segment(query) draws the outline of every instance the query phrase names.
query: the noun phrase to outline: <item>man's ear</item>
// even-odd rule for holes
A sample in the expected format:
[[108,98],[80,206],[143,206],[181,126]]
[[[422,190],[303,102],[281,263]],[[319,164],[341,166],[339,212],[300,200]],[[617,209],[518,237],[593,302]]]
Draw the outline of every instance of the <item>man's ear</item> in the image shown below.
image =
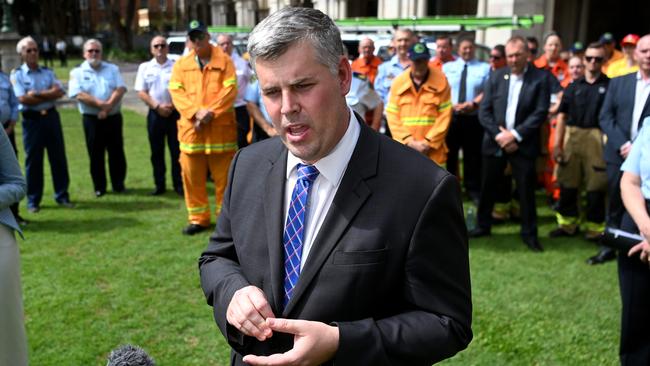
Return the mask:
[[338,76],[342,93],[343,95],[347,95],[350,89],[351,82],[352,78],[352,72],[351,68],[350,63],[347,57],[341,56],[339,61],[338,70]]

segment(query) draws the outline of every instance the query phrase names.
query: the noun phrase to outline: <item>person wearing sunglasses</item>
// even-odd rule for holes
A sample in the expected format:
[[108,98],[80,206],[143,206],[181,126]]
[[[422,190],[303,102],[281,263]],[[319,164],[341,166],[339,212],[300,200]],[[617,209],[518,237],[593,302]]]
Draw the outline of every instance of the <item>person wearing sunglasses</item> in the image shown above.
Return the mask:
[[207,192],[207,174],[209,170],[215,186],[216,216],[220,213],[226,183],[228,167],[237,148],[237,125],[235,120],[234,103],[237,96],[237,84],[235,66],[230,58],[220,47],[211,45],[207,28],[200,21],[194,20],[189,23],[188,36],[193,49],[187,54],[181,57],[173,66],[169,87],[173,103],[180,115],[178,123],[180,146],[180,162],[189,224],[181,231],[186,235],[192,235],[209,229],[211,215]]
[[73,69],[70,73],[68,96],[77,100],[78,108],[82,116],[83,125],[90,162],[90,169],[96,197],[105,196],[107,184],[105,165],[105,154],[108,153],[108,159],[109,171],[113,192],[122,193],[126,192],[125,183],[127,165],[123,143],[123,120],[121,112],[121,101],[127,89],[117,65],[102,60],[102,43],[96,39],[88,39],[83,46],[83,56],[85,60],[81,65]]
[[165,173],[166,169],[165,162],[165,140],[169,148],[171,167],[171,178],[175,193],[183,196],[183,187],[181,177],[179,159],[179,146],[176,123],[179,117],[178,113],[174,108],[168,88],[174,61],[167,57],[168,49],[166,38],[162,36],[155,36],[151,41],[150,51],[153,56],[152,60],[142,63],[138,68],[134,88],[140,98],[149,108],[147,116],[147,129],[151,151],[151,159],[155,188],[150,195],[161,195],[166,192]]
[[[592,241],[598,240],[604,229],[605,217],[605,202],[607,183],[602,143],[603,135],[598,123],[598,118],[610,80],[601,70],[606,52],[600,43],[592,43],[586,49],[584,59],[584,77],[579,77],[566,87],[559,110],[553,152],[553,157],[557,165],[557,181],[560,187],[560,195],[556,215],[558,227],[549,233],[551,237],[575,236],[579,230],[583,230],[585,239]],[[584,185],[586,192],[586,205],[584,209],[584,221],[581,223],[579,203],[580,189]],[[569,59],[570,67],[581,65],[575,69],[581,69],[583,60],[576,57]]]
[[18,42],[17,49],[23,61],[22,65],[14,70],[11,75],[13,90],[20,103],[19,108],[22,114],[23,140],[25,152],[25,165],[27,185],[27,208],[30,213],[39,212],[44,188],[43,162],[46,149],[51,170],[54,194],[54,198],[58,205],[70,208],[74,206],[70,201],[68,190],[70,182],[62,128],[59,114],[55,107],[55,101],[65,95],[62,85],[50,68],[39,66],[39,53],[37,44],[33,38],[25,37]]

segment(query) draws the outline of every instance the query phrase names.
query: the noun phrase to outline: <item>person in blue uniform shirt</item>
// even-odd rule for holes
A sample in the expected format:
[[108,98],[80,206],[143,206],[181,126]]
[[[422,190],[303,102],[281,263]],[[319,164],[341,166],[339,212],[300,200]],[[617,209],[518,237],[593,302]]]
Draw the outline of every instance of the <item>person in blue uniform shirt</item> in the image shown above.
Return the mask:
[[252,142],[258,142],[277,135],[277,133],[274,128],[269,115],[262,100],[261,90],[260,90],[258,81],[255,79],[248,84],[245,96],[244,97],[249,115],[253,118],[253,129]]
[[376,131],[379,131],[383,109],[383,104],[380,98],[369,82],[366,75],[361,74],[357,72],[353,72],[353,76],[351,82],[350,90],[346,96],[346,101],[349,106],[362,117],[366,117],[367,112],[371,110],[372,119],[365,122]]
[[453,114],[452,121],[446,139],[447,146],[449,150],[447,156],[447,170],[459,178],[459,149],[463,150],[463,184],[470,198],[477,202],[480,194],[481,176],[481,146],[484,131],[478,120],[478,107],[483,95],[483,86],[490,74],[490,65],[476,59],[474,39],[468,36],[464,36],[458,42],[458,53],[460,57],[453,61],[443,64],[442,69],[452,89]]
[[[8,76],[0,70],[0,121],[5,132],[16,155],[16,157],[18,153],[15,138],[15,127],[18,117],[18,107],[19,103],[13,91],[9,76]],[[20,225],[24,225],[29,222],[19,215],[19,202],[15,202],[9,206],[16,220]]]
[[140,98],[149,108],[147,119],[147,128],[151,151],[151,161],[153,169],[155,188],[150,195],[160,195],[166,192],[165,175],[165,139],[170,153],[171,177],[174,189],[177,194],[183,196],[183,186],[180,171],[179,156],[180,152],[177,134],[177,122],[180,117],[172,103],[170,94],[168,90],[168,86],[174,61],[167,57],[168,49],[165,37],[157,36],[151,40],[150,52],[154,57],[150,60],[141,64],[138,69],[134,87]]
[[68,96],[77,100],[79,110],[82,115],[86,144],[90,160],[90,169],[96,197],[102,197],[106,192],[107,181],[105,169],[104,154],[108,152],[108,159],[109,171],[113,192],[122,194],[126,190],[124,182],[126,177],[127,165],[123,146],[122,115],[120,110],[122,97],[126,92],[126,87],[117,66],[102,60],[102,43],[95,39],[89,39],[84,43],[83,50],[84,63],[70,71],[70,78]]
[[25,165],[27,185],[27,207],[29,212],[35,213],[39,211],[43,194],[44,184],[43,162],[46,149],[52,174],[55,201],[60,205],[69,208],[73,207],[69,197],[69,176],[62,129],[60,117],[55,107],[55,101],[65,95],[60,82],[56,78],[52,70],[39,66],[39,53],[36,41],[30,37],[25,37],[18,42],[17,49],[24,63],[12,72],[11,77],[14,92],[20,103],[19,108],[22,114],[23,140],[25,151]]

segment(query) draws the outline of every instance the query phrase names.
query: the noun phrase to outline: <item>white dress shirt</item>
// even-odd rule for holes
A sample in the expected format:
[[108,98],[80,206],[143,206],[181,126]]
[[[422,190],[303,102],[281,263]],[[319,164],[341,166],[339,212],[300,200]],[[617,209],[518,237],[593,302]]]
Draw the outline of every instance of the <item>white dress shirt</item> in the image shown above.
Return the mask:
[[641,75],[640,70],[637,73],[637,81],[636,86],[635,99],[631,124],[631,139],[633,142],[638,134],[639,129],[638,124],[646,102],[650,94],[650,81],[644,81]]
[[157,104],[170,104],[172,103],[170,94],[168,88],[174,61],[168,58],[163,64],[159,64],[155,58],[154,58],[139,65],[134,86],[134,90],[139,91],[145,91]]
[[510,74],[509,79],[509,86],[507,104],[505,119],[506,125],[506,129],[510,131],[515,137],[517,141],[521,141],[522,139],[515,129],[516,114],[518,103],[519,98],[523,84],[524,75],[525,71],[521,75]]
[[[301,260],[301,272],[312,247],[314,240],[320,229],[328,212],[358,140],[360,132],[359,122],[350,109],[350,120],[345,134],[331,152],[314,164],[320,173],[314,182],[309,195],[308,205],[303,232],[303,246]],[[291,198],[297,179],[297,164],[304,163],[289,151],[288,153],[285,192],[283,226],[286,222]]]

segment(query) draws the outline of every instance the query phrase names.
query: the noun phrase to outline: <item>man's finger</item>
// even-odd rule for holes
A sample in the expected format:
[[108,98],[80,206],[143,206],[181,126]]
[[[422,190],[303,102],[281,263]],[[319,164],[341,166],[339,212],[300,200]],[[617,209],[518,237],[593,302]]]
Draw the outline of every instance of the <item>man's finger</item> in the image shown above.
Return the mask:
[[641,242],[632,247],[628,252],[628,256],[632,256],[633,255],[639,251],[643,248],[643,242]]
[[262,292],[254,292],[249,295],[249,298],[252,304],[258,312],[264,319],[271,318],[275,317],[271,308],[267,300]]
[[288,351],[288,352],[280,354],[273,354],[269,356],[246,355],[243,359],[245,363],[256,366],[269,366],[290,365],[295,363],[295,359],[292,356],[293,350]]
[[295,335],[303,333],[308,322],[304,320],[299,320],[279,318],[268,318],[266,321],[267,325],[273,330],[278,331],[284,333],[294,334]]

